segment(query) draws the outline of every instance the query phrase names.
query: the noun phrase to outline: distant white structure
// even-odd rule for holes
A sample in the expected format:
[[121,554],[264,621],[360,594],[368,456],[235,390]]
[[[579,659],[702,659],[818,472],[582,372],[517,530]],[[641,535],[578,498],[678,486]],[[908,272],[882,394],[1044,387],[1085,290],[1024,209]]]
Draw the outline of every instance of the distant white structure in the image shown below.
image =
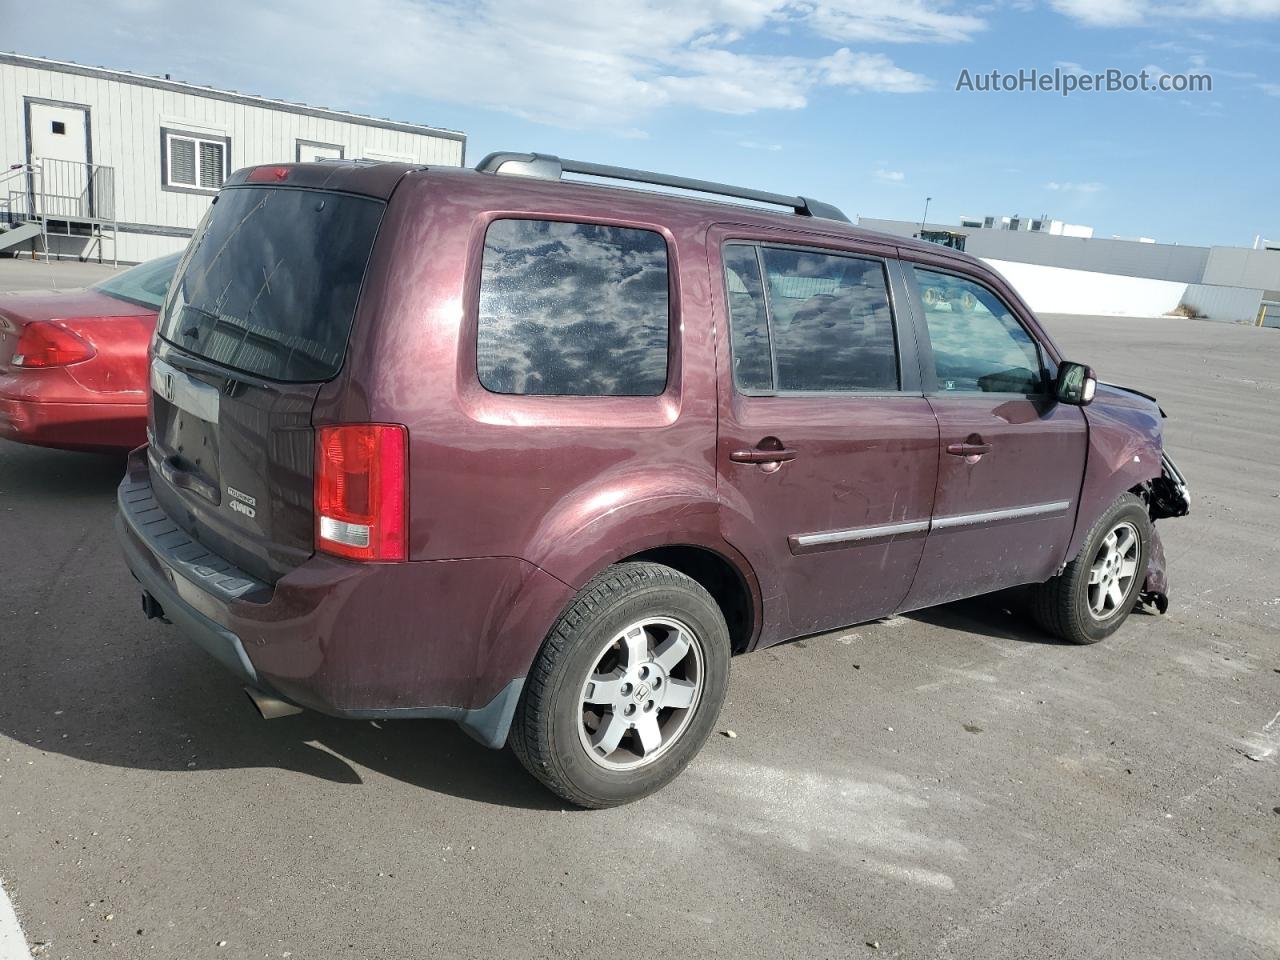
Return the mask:
[[932,241],[979,257],[1003,273],[1035,311],[1063,313],[1087,313],[1122,316],[1160,316],[1178,308],[1214,319],[1280,327],[1280,244],[1257,239],[1252,249],[1241,247],[1206,247],[1157,243],[1149,238],[1105,238],[1080,236],[1044,229],[1049,218],[1038,218],[1039,226],[1033,230],[1018,218],[980,218],[991,226],[978,226],[979,218],[962,218],[960,226],[858,217],[859,226],[884,233]]
[[259,163],[361,158],[456,166],[464,163],[464,133],[320,108],[121,71],[15,54],[0,55],[0,253],[15,250],[136,262],[181,249],[230,171]]
[[962,228],[977,229],[987,229],[1034,232],[1055,235],[1088,238],[1093,236],[1093,228],[1085,225],[1071,224],[1043,215],[1033,218],[1025,218],[1017,215],[1007,216],[992,215],[981,217],[962,217],[960,224]]

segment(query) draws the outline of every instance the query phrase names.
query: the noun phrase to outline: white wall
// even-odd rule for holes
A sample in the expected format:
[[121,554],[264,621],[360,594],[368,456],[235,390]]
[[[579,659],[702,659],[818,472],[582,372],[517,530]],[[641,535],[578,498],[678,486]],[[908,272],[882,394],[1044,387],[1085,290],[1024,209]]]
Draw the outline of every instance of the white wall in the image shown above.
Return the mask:
[[1210,320],[1255,323],[1265,292],[1256,289],[1138,278],[985,258],[985,262],[1000,272],[1036,312],[1116,316],[1157,317],[1168,313],[1181,304],[1194,307]]
[[1271,291],[1280,291],[1280,250],[1258,250],[1227,247],[1213,247],[1210,252],[1203,279],[1206,284],[1254,287]]
[[1262,303],[1264,291],[1260,289],[1202,284],[1189,284],[1181,302],[1196,309],[1210,319],[1237,322],[1255,323]]
[[1102,238],[1082,238],[1025,232],[982,230],[972,232],[967,236],[965,252],[981,258],[1035,264],[1127,277],[1191,283],[1201,282],[1209,255],[1209,248],[1164,244],[1153,244]]
[[[253,164],[295,161],[298,139],[340,145],[348,159],[379,153],[426,164],[461,165],[465,142],[455,137],[382,126],[333,111],[319,111],[320,115],[299,113],[266,100],[249,100],[196,87],[146,79],[155,86],[128,81],[128,75],[83,75],[74,64],[61,69],[30,65],[30,58],[12,58],[0,64],[0,169],[26,161],[25,96],[89,106],[93,162],[115,167],[115,212],[117,221],[189,233],[207,210],[213,193],[175,192],[163,188],[161,173],[161,127],[231,138],[227,172]],[[121,259],[137,261],[174,249],[176,239],[121,232],[118,252]],[[178,250],[186,242],[177,237]]]
[[1187,288],[1186,283],[1118,275],[983,258],[991,266],[1004,276],[1034,311],[1040,312],[1084,314],[1088,315],[1156,317],[1166,314],[1179,305]]

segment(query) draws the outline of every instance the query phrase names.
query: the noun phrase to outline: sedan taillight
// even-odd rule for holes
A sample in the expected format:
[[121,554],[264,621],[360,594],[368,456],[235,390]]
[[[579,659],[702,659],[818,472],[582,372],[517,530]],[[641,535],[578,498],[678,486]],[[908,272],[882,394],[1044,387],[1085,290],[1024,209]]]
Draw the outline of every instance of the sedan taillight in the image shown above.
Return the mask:
[[36,321],[26,325],[23,329],[11,360],[11,366],[26,369],[35,369],[66,366],[88,360],[96,355],[96,350],[83,338],[56,321]]
[[316,550],[337,556],[362,561],[404,561],[407,556],[407,428],[396,424],[347,424],[319,428],[317,439],[315,477]]

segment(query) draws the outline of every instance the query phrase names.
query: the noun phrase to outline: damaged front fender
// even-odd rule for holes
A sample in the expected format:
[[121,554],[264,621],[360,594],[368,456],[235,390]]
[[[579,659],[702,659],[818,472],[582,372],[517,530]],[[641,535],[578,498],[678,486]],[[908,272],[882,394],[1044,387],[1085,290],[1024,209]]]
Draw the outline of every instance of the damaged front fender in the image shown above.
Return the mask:
[[1190,495],[1185,478],[1168,454],[1162,452],[1162,474],[1144,485],[1142,492],[1147,503],[1149,514],[1153,522],[1147,570],[1140,598],[1144,605],[1153,605],[1163,615],[1168,609],[1168,584],[1164,547],[1158,530],[1154,525],[1155,521],[1165,518],[1186,516],[1190,510]]
[[1147,570],[1140,595],[1141,602],[1145,605],[1153,605],[1162,615],[1168,610],[1168,581],[1164,548],[1158,529],[1152,526]]

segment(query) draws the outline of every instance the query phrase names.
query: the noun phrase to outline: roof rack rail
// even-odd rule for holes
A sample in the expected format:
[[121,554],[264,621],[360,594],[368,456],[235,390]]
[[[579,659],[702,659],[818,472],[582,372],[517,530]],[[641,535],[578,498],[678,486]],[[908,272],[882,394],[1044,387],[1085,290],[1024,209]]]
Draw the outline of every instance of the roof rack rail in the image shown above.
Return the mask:
[[849,218],[836,206],[802,196],[791,196],[720,183],[616,166],[563,159],[555,156],[533,153],[496,152],[485,156],[475,168],[477,172],[521,176],[558,181],[567,173],[656,185],[789,207],[798,215],[848,222]]

